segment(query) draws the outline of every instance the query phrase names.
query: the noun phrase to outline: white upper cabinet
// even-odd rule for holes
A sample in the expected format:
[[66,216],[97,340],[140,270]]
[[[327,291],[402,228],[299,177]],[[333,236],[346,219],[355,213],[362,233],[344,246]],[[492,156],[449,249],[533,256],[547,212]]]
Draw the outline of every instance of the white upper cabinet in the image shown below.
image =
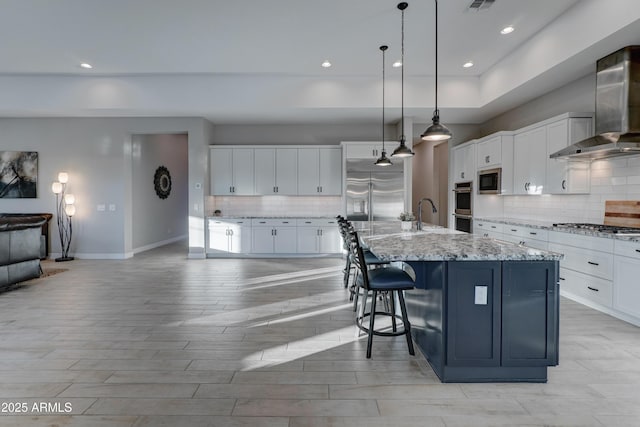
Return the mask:
[[340,148],[300,148],[298,151],[298,195],[342,195],[342,153]]
[[210,165],[211,195],[254,195],[254,150],[249,148],[235,149],[237,148],[227,148],[211,147],[210,152]]
[[474,181],[476,170],[476,158],[475,154],[476,144],[472,142],[459,146],[457,146],[452,149],[453,155],[453,182]]
[[555,194],[571,194],[588,193],[590,189],[590,166],[589,162],[573,161],[562,159],[550,159],[548,156],[574,143],[592,136],[592,117],[570,117],[547,125],[547,187],[544,193]]
[[298,195],[297,182],[298,174],[297,165],[298,167],[297,156],[298,150],[295,148],[256,148],[254,152],[255,156],[255,187],[257,195]]
[[502,164],[502,137],[496,136],[489,139],[481,141],[477,143],[477,169],[479,170],[498,167]]
[[[350,159],[370,159],[374,160],[380,157],[382,150],[382,142],[342,142],[345,150],[345,158]],[[387,156],[391,155],[388,148],[396,146],[398,142],[385,142],[385,147],[387,151]],[[393,151],[393,147],[391,151]]]
[[547,146],[546,142],[547,134],[545,125],[514,134],[513,184],[513,194],[541,194],[544,192],[546,183]]

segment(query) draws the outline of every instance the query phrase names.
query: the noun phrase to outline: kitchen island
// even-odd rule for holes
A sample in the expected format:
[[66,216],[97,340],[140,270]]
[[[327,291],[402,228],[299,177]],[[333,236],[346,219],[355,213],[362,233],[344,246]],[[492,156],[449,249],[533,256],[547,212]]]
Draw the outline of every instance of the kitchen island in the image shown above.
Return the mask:
[[558,278],[558,264],[563,255],[433,226],[424,226],[422,231],[399,232],[399,224],[370,223],[358,226],[362,240],[376,256],[383,260],[405,262],[412,268],[416,278],[416,288],[405,293],[408,314],[415,342],[427,359],[434,371],[443,382],[547,382],[547,367],[558,365],[559,307]]

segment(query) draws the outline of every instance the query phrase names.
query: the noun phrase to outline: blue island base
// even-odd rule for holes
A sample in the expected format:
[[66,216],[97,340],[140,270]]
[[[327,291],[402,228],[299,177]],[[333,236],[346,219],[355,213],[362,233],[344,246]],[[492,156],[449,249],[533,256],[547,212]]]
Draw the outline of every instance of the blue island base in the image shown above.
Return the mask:
[[442,382],[547,382],[547,367],[558,365],[559,305],[558,282],[558,261],[408,261],[416,277],[416,289],[404,293],[413,336],[416,344]]

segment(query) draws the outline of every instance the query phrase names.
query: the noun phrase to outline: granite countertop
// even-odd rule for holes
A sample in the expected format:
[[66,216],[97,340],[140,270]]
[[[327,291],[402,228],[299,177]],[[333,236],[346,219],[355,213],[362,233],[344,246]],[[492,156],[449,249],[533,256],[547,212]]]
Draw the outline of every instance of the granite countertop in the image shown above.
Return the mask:
[[601,232],[589,229],[573,228],[558,226],[554,226],[552,222],[539,221],[526,219],[506,218],[489,218],[475,217],[474,220],[479,221],[483,221],[520,226],[524,226],[532,228],[538,228],[547,230],[581,235],[605,238],[630,241],[635,241],[640,242],[640,234],[622,234]]
[[[398,232],[399,223],[373,224],[371,234],[364,227],[359,234],[365,245],[379,258],[386,261],[514,261],[554,261],[563,259],[562,254],[530,248],[510,243],[431,225],[425,225],[421,231]],[[392,228],[396,231],[389,234],[380,234]]]
[[240,216],[228,215],[220,216],[210,215],[206,217],[209,218],[222,220],[227,219],[287,219],[320,219],[335,220],[335,217],[317,216],[271,216],[267,215],[251,216]]

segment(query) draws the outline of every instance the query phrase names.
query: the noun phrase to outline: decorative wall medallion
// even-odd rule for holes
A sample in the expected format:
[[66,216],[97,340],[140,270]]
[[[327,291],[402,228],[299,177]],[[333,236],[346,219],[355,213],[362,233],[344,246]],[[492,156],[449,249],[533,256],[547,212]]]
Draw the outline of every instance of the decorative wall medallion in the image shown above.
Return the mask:
[[154,176],[154,186],[157,196],[162,199],[166,199],[169,195],[171,190],[171,177],[167,167],[161,166],[156,169]]

